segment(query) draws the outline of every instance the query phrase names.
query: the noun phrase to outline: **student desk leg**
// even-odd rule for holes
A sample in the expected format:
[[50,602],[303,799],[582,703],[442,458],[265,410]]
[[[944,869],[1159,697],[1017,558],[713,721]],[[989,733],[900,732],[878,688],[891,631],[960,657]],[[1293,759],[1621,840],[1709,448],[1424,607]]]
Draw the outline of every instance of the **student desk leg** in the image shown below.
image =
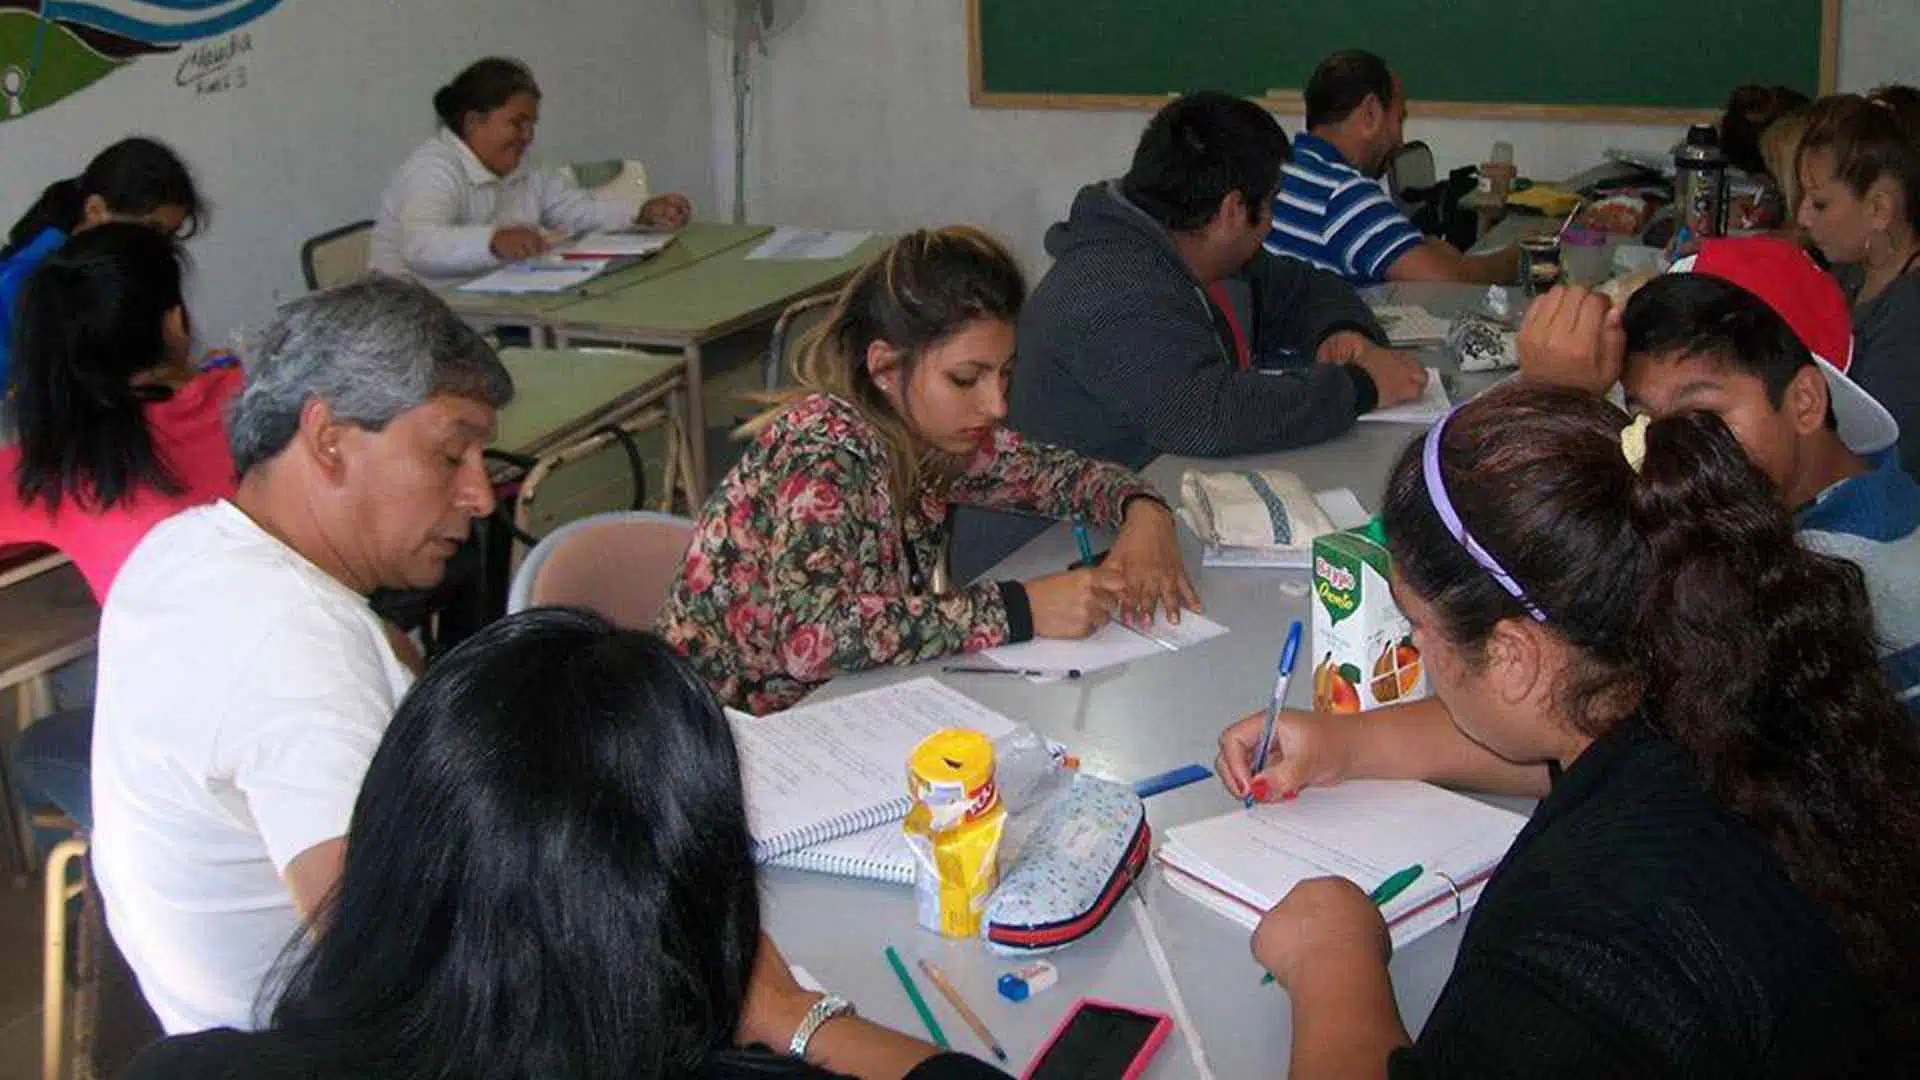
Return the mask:
[[697,514],[707,491],[707,437],[704,414],[701,345],[696,341],[689,341],[682,347],[685,375],[685,415],[683,419],[690,458],[690,469],[694,491],[690,493],[692,510]]

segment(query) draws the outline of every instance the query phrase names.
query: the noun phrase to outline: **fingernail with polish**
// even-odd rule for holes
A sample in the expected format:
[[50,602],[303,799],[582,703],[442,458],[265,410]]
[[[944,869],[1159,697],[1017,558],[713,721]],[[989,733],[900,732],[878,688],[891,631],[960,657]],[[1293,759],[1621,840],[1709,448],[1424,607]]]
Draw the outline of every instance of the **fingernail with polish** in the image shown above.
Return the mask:
[[1254,779],[1251,784],[1249,790],[1254,799],[1258,801],[1265,801],[1269,793],[1268,781],[1262,776]]

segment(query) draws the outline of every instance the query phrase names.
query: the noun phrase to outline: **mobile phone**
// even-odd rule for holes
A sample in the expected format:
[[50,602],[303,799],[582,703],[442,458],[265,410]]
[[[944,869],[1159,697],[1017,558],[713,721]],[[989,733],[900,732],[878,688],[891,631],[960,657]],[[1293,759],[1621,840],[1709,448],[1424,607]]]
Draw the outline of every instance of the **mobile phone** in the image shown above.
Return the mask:
[[1173,1027],[1166,1014],[1083,997],[1063,1019],[1024,1074],[1022,1080],[1133,1080],[1141,1074]]

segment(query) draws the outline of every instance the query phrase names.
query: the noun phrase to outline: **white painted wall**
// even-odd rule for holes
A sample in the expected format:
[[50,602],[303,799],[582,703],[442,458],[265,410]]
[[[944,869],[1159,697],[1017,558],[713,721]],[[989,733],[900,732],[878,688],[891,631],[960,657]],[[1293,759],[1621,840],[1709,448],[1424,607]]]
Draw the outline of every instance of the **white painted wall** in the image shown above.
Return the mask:
[[244,30],[252,39],[245,87],[204,97],[175,84],[179,56],[150,56],[45,109],[0,125],[0,215],[9,224],[48,182],[78,172],[97,149],[128,133],[149,133],[173,145],[191,165],[215,208],[210,230],[189,244],[196,265],[191,303],[202,341],[223,346],[234,329],[263,322],[275,300],[304,292],[296,256],[303,240],[336,225],[373,216],[387,178],[415,144],[433,131],[432,92],[471,60],[490,53],[514,54],[532,65],[545,95],[535,155],[552,163],[626,156],[643,158],[656,190],[684,190],[704,208],[713,200],[709,149],[713,139],[704,33],[691,0],[289,0]]
[[[754,219],[825,226],[896,228],[966,219],[1006,236],[1034,272],[1045,267],[1041,233],[1063,214],[1079,185],[1124,171],[1147,113],[977,109],[968,105],[964,6],[959,0],[809,0],[797,24],[775,41],[757,73],[758,100],[752,124],[748,201]],[[1415,111],[1406,133],[1432,145],[1441,170],[1482,160],[1495,140],[1511,141],[1523,173],[1548,177],[1567,175],[1595,164],[1606,147],[1664,150],[1678,134],[1673,128],[1605,125],[1421,119]],[[1920,77],[1920,0],[1844,0],[1840,82],[1845,90]],[[714,45],[712,66],[717,185],[730,196],[732,131],[725,48]],[[1289,134],[1300,130],[1300,116],[1280,117]]]

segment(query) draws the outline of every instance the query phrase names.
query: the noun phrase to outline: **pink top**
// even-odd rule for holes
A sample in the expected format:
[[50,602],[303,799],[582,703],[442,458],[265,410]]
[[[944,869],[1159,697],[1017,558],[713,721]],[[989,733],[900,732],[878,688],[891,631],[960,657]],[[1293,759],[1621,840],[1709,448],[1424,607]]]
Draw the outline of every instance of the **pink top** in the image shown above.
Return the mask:
[[81,509],[65,496],[56,514],[49,516],[43,503],[22,506],[14,480],[20,451],[16,445],[0,449],[0,545],[37,542],[58,548],[76,565],[101,603],[120,568],[150,528],[180,510],[230,496],[236,489],[236,477],[224,425],[226,405],[241,389],[243,372],[231,367],[206,372],[178,390],[169,399],[145,405],[146,420],[161,458],[183,489],[177,496],[144,489],[102,514]]

